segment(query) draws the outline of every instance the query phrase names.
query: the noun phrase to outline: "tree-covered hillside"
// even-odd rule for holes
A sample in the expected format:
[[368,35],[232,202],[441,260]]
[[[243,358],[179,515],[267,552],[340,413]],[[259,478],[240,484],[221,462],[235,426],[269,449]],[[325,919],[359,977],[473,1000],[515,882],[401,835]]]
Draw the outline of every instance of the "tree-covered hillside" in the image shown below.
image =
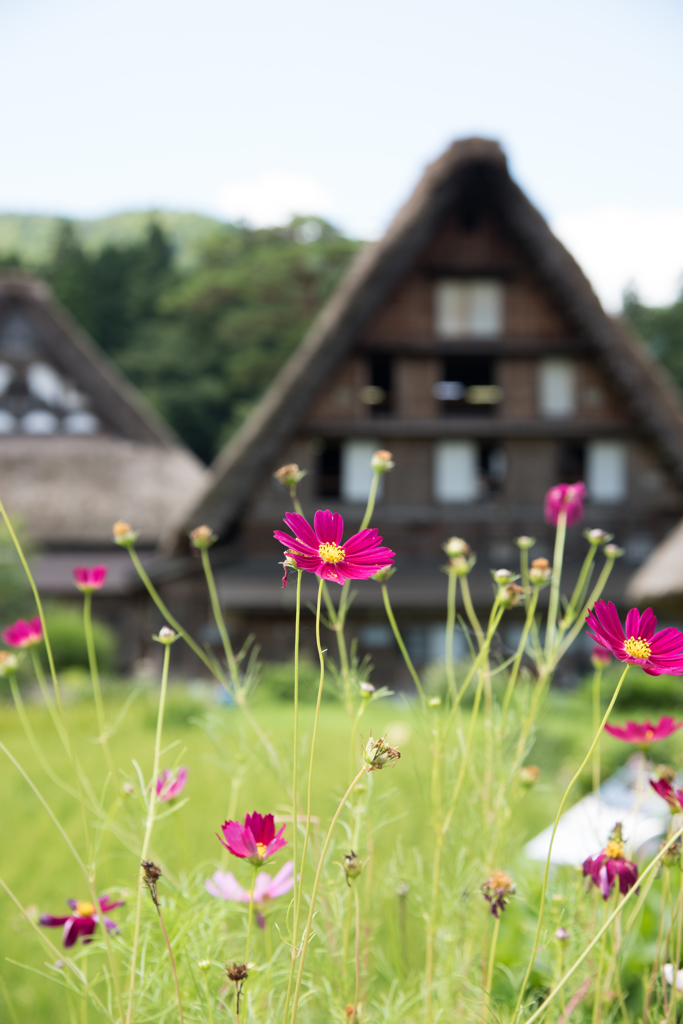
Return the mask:
[[678,385],[683,389],[683,290],[673,305],[662,307],[649,307],[642,304],[634,291],[628,291],[624,297],[624,314],[629,324],[648,344],[659,360],[668,368]]
[[358,245],[318,218],[296,218],[286,227],[256,230],[217,222],[197,244],[192,260],[179,260],[164,226],[152,219],[144,234],[125,244],[115,239],[99,246],[85,246],[76,225],[61,221],[49,258],[39,261],[28,259],[25,251],[0,257],[2,265],[22,265],[42,274],[51,284],[57,297],[145,394],[199,456],[209,461],[250,410],[305,332],[317,311],[333,290]]

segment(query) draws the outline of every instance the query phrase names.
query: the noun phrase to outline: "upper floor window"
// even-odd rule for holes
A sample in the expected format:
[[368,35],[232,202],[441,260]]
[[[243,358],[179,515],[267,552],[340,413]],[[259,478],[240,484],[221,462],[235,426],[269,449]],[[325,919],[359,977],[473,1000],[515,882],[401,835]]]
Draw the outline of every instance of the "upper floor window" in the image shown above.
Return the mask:
[[541,415],[547,418],[564,418],[574,415],[576,408],[576,365],[573,360],[561,357],[550,357],[539,361],[537,382],[538,398],[538,407]]
[[369,368],[370,384],[361,389],[360,397],[363,404],[369,406],[373,415],[378,415],[390,413],[393,405],[392,382],[392,356],[387,354],[375,354],[369,357]]
[[436,335],[443,340],[471,337],[491,338],[500,336],[503,332],[504,320],[504,287],[501,281],[488,278],[444,278],[436,282],[434,293],[434,322]]
[[[341,446],[340,469],[340,496],[343,501],[355,503],[363,503],[367,501],[373,477],[371,462],[373,453],[382,446],[378,441],[365,439],[343,441]],[[381,497],[383,476],[379,480],[378,497]]]
[[472,440],[445,440],[437,442],[434,452],[433,477],[433,491],[435,500],[441,504],[469,503],[476,500],[482,495],[499,491],[506,479],[507,463],[504,449],[497,443],[481,444]]
[[627,447],[624,441],[602,439],[589,441],[586,446],[585,453],[586,484],[589,500],[600,503],[615,504],[625,500],[628,494],[628,454]]
[[493,360],[484,356],[454,356],[444,359],[443,368],[443,379],[433,385],[432,394],[439,401],[441,415],[482,414],[491,414],[503,397],[502,389],[493,382],[494,376]]

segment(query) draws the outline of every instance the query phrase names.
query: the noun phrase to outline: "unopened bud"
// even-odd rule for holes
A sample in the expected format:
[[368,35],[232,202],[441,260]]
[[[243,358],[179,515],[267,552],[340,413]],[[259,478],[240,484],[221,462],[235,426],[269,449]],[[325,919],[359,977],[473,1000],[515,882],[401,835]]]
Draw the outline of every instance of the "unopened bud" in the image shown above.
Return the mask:
[[463,539],[455,536],[450,538],[441,545],[446,554],[451,558],[458,556],[469,556],[471,549],[469,544]]
[[500,588],[498,596],[500,605],[504,608],[510,609],[520,604],[524,594],[524,588],[517,584],[513,583],[510,583]]
[[613,539],[613,535],[599,528],[585,530],[583,536],[592,544],[598,546],[605,544]]
[[208,525],[201,525],[192,530],[189,535],[192,546],[199,550],[205,550],[211,547],[219,538]]
[[444,567],[444,571],[449,575],[462,576],[469,574],[474,566],[476,560],[474,555],[468,557],[460,556],[451,557],[447,566]]
[[353,850],[344,857],[344,869],[347,881],[350,886],[350,879],[355,879],[361,874],[362,866],[360,861]]
[[375,687],[371,682],[364,681],[359,684],[359,688],[364,696],[368,696],[377,691]]
[[211,960],[207,959],[203,959],[197,963],[197,967],[202,971],[206,972],[212,967]]
[[434,708],[440,707],[442,703],[441,697],[437,696],[434,696],[428,699],[428,706]]
[[174,630],[167,626],[162,626],[158,634],[153,636],[153,639],[165,645],[173,644],[179,638],[180,634],[176,633]]
[[533,584],[538,585],[546,582],[552,576],[552,570],[549,562],[547,558],[537,558],[532,561],[529,571],[529,579]]
[[[682,845],[681,837],[678,837],[669,847],[664,854],[661,861],[664,866],[669,867],[681,867]],[[660,845],[660,851],[665,845],[665,841]]]
[[609,651],[598,645],[594,645],[591,655],[591,663],[594,669],[602,669],[611,663],[611,656]]
[[567,941],[569,937],[569,933],[564,927],[559,926],[554,934],[554,936],[558,941],[563,942]]
[[132,795],[135,791],[135,790],[131,783],[125,782],[122,787],[123,791],[127,794]]
[[615,559],[621,557],[624,553],[624,549],[614,544],[609,543],[605,545],[603,550],[606,557],[611,559]]
[[391,578],[396,571],[396,566],[386,566],[379,570],[370,577],[373,580],[380,583],[385,583]]
[[384,737],[374,739],[370,733],[370,737],[364,748],[363,753],[363,760],[366,771],[381,770],[388,764],[393,765],[401,756],[399,750],[389,745]]
[[674,769],[664,764],[659,764],[656,769],[656,774],[659,779],[669,783],[669,784],[673,784],[676,776],[676,773]]
[[131,547],[135,542],[139,534],[133,530],[132,526],[128,523],[120,520],[115,523],[112,528],[115,543],[123,547]]
[[540,768],[535,765],[527,765],[522,768],[520,772],[520,781],[524,786],[529,787],[537,783],[540,777]]
[[520,550],[528,550],[533,547],[536,543],[536,538],[526,535],[522,535],[522,536],[515,538],[513,542]]
[[513,578],[514,574],[511,570],[505,569],[500,569],[493,571],[493,577],[496,582],[500,584],[504,584],[508,582]]
[[307,474],[308,470],[301,470],[298,465],[293,463],[285,465],[276,470],[273,475],[276,480],[286,488],[291,489],[295,487],[303,478]]
[[16,672],[19,664],[19,659],[16,653],[5,651],[0,651],[0,677],[11,675]]
[[410,889],[407,883],[401,881],[396,889],[396,893],[399,898],[404,899],[408,896]]
[[393,469],[395,464],[393,460],[393,456],[391,452],[386,450],[376,450],[371,459],[371,466],[374,471],[379,474],[383,474]]

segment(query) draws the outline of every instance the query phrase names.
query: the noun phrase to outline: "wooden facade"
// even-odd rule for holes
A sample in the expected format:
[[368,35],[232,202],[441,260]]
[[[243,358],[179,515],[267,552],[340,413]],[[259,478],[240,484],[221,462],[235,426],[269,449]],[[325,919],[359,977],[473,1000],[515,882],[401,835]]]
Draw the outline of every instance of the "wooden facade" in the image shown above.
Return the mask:
[[[188,520],[158,578],[169,600],[199,629],[208,620],[197,563],[187,555],[186,530],[206,521],[221,537],[213,553],[221,600],[236,635],[255,633],[265,658],[286,658],[291,651],[293,591],[280,589],[281,548],[271,537],[289,506],[288,495],[272,477],[279,465],[295,462],[309,471],[298,490],[306,514],[322,507],[342,513],[347,537],[362,519],[369,453],[379,447],[392,450],[397,468],[386,477],[372,523],[397,554],[398,570],[390,585],[393,603],[415,659],[423,662],[439,656],[446,607],[441,543],[452,534],[466,538],[479,558],[470,580],[476,602],[483,607],[491,597],[490,569],[518,566],[513,537],[527,533],[539,538],[533,554],[551,556],[552,535],[542,518],[542,496],[553,483],[586,479],[589,495],[584,526],[610,530],[627,554],[617,563],[606,595],[621,604],[627,578],[683,513],[683,411],[677,390],[639,342],[605,314],[582,272],[509,176],[504,156],[496,143],[472,138],[455,144],[430,168],[380,243],[362,252],[338,290],[255,411],[215,463],[216,482]],[[372,652],[381,681],[401,676],[400,661],[385,623],[378,584],[358,583],[352,613],[362,652]],[[567,557],[570,578],[586,548],[579,529],[570,530]],[[306,599],[313,595],[314,580],[307,580]]]

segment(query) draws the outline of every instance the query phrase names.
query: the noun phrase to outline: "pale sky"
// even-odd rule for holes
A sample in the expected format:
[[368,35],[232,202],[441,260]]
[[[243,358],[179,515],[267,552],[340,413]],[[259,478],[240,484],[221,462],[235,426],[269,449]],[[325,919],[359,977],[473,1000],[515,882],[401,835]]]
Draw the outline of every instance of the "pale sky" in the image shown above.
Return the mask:
[[3,97],[0,211],[92,217],[133,209],[160,208],[191,210],[263,224],[281,222],[292,213],[321,213],[350,233],[367,238],[379,236],[424,169],[455,138],[476,133],[501,140],[513,174],[583,266],[609,309],[618,307],[622,290],[632,280],[647,302],[669,302],[676,295],[683,273],[683,127],[679,103],[683,90],[683,5],[677,0],[418,0],[252,0],[248,3],[221,0],[0,0],[0,93]]

